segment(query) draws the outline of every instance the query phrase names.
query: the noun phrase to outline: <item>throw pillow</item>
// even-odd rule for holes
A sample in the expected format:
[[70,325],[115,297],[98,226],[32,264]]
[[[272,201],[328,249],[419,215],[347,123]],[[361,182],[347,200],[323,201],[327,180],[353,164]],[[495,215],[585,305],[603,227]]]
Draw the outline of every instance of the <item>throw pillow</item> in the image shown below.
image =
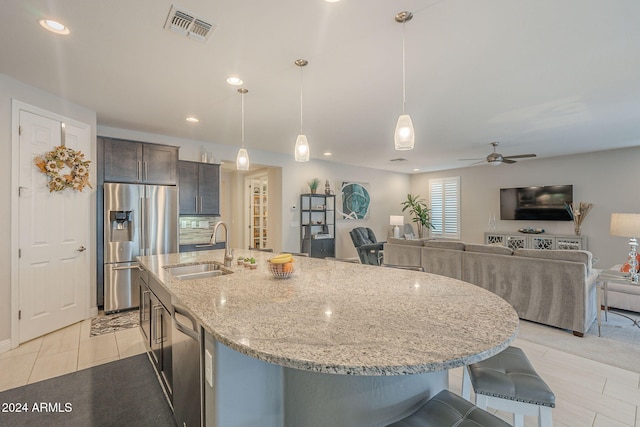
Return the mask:
[[413,233],[407,233],[409,234],[405,234],[404,236],[406,240],[415,240],[416,238]]

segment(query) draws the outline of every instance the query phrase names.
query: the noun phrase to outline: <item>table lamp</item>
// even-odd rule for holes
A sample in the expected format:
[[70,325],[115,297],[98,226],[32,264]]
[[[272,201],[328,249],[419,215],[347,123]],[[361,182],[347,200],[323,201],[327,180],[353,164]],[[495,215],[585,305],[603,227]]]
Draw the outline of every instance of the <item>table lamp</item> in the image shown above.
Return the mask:
[[393,230],[394,236],[394,238],[400,238],[400,226],[404,226],[404,217],[400,215],[391,215],[390,218],[390,225],[394,226]]
[[629,263],[630,267],[629,272],[629,277],[632,283],[637,284],[639,283],[640,275],[638,274],[637,251],[637,244],[636,236],[640,236],[640,214],[628,213],[612,213],[611,217],[610,234],[616,236],[628,237],[630,250],[629,255]]

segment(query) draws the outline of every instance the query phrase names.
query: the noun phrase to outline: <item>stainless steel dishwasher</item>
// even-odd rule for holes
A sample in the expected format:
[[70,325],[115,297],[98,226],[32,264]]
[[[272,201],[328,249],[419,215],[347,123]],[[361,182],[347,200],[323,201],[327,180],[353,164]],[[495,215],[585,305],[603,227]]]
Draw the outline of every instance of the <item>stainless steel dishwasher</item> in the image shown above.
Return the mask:
[[202,425],[202,401],[203,397],[201,381],[202,373],[200,358],[201,350],[201,329],[194,316],[181,306],[172,301],[173,335],[173,398],[174,416],[178,427],[196,427]]

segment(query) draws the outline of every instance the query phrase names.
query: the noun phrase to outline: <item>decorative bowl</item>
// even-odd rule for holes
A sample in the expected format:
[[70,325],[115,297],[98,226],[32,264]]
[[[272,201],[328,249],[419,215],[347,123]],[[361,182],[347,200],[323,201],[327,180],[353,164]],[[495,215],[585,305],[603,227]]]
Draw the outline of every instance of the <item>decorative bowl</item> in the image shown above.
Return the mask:
[[279,264],[268,262],[268,266],[269,270],[274,277],[280,279],[285,279],[290,277],[294,270],[293,262],[285,263],[283,264]]
[[544,233],[545,230],[544,229],[536,228],[537,229],[529,228],[522,228],[518,230],[518,231],[525,234],[539,234]]

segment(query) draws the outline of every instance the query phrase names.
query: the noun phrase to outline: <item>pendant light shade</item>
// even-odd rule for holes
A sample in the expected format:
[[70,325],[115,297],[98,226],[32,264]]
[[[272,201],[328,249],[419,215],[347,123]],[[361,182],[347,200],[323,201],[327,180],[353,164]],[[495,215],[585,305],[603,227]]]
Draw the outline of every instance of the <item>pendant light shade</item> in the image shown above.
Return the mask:
[[295,149],[295,160],[299,162],[304,162],[309,161],[309,147],[306,135],[301,134],[296,138]]
[[248,153],[246,149],[244,148],[240,148],[237,155],[236,162],[236,169],[242,171],[248,171],[250,163]]
[[241,88],[237,90],[241,95],[241,143],[241,147],[238,152],[236,160],[236,169],[240,171],[248,171],[250,165],[249,156],[247,151],[244,147],[244,94],[248,92],[248,89]]
[[406,112],[406,80],[405,57],[405,38],[404,23],[412,19],[413,16],[411,12],[404,11],[396,14],[395,19],[398,22],[403,24],[402,53],[402,68],[403,80],[402,84],[403,98],[403,113],[399,116],[396,127],[394,137],[394,141],[395,149],[401,151],[414,149],[415,135],[411,117]]
[[306,135],[303,134],[302,129],[302,67],[308,65],[308,61],[303,59],[299,59],[294,62],[300,69],[300,133],[296,140],[294,152],[296,162],[305,162],[309,161],[310,151],[308,141]]
[[399,116],[396,127],[394,138],[395,145],[395,149],[401,151],[406,150],[410,150],[414,148],[414,143],[415,137],[414,130],[411,118],[408,114],[404,114]]

